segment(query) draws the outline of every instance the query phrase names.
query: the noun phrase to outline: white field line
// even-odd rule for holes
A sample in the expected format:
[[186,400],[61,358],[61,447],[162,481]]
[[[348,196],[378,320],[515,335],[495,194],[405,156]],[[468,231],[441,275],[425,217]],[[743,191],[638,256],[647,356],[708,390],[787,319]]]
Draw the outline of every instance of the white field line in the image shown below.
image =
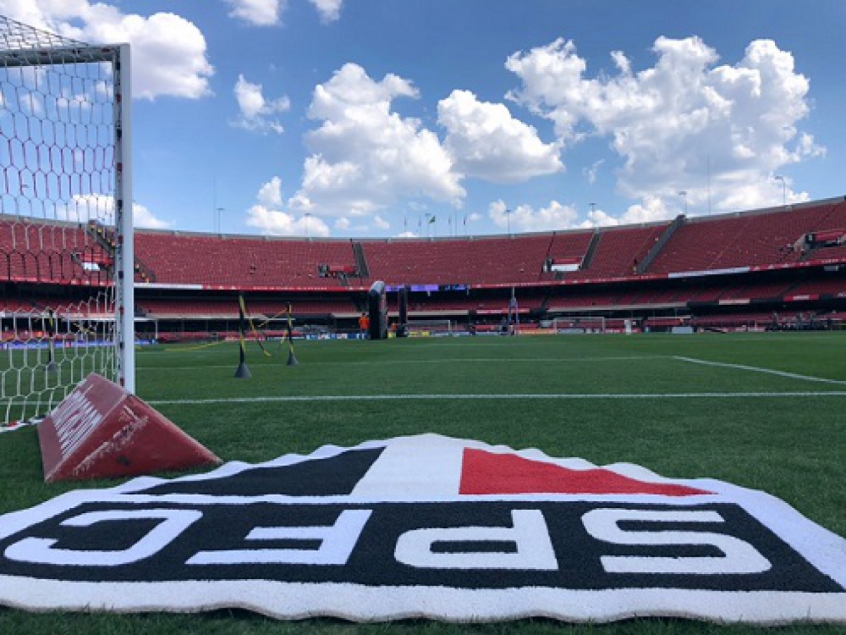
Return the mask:
[[607,400],[720,399],[754,398],[846,397],[846,391],[803,391],[801,392],[748,392],[726,393],[719,392],[687,393],[540,393],[514,394],[436,394],[432,393],[410,394],[335,395],[287,396],[265,396],[230,398],[154,400],[147,401],[151,405],[190,405],[240,403],[318,402],[351,401],[454,400]]
[[839,385],[846,385],[846,381],[823,378],[776,370],[752,366],[711,361],[679,356],[674,356],[675,359],[691,363],[710,366],[736,369],[769,374],[794,379]]

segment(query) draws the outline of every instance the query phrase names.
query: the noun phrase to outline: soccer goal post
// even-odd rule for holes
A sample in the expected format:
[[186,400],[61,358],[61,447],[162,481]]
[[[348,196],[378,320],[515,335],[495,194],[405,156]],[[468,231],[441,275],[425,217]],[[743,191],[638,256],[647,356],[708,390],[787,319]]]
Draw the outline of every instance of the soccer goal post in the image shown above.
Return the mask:
[[552,328],[559,333],[606,333],[606,318],[601,316],[592,316],[572,315],[570,316],[561,316],[555,317],[552,321]]
[[44,415],[91,372],[97,372],[135,391],[133,265],[130,62],[128,45],[88,45],[0,17],[0,269],[2,337],[0,341],[0,424]]
[[407,325],[409,334],[420,335],[453,335],[455,327],[455,322],[448,319],[411,319]]

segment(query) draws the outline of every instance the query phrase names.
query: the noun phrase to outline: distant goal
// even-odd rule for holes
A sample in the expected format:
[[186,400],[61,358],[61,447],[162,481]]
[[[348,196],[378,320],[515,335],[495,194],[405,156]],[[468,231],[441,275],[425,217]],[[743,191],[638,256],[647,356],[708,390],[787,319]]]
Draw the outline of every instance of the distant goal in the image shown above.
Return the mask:
[[456,323],[452,320],[446,319],[416,319],[408,322],[408,332],[409,336],[450,336],[455,334]]
[[132,222],[129,45],[92,46],[42,31],[0,15],[0,249],[0,424],[44,415],[93,370],[134,391],[134,266]]
[[558,333],[571,333],[575,334],[590,333],[606,333],[606,318],[601,316],[585,316],[573,315],[555,317],[552,321],[552,328]]

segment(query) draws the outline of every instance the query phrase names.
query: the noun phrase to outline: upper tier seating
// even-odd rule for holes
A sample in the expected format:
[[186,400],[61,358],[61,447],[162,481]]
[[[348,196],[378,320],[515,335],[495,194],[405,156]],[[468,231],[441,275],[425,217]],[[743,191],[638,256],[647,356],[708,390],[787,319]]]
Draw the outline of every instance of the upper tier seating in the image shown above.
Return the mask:
[[[789,210],[777,210],[764,213],[748,213],[710,218],[703,217],[690,219],[679,227],[675,234],[652,263],[647,273],[663,273],[719,269],[796,262],[803,258],[803,253],[792,247],[806,233],[819,230],[832,229],[846,225],[846,203],[841,202],[811,205]],[[846,246],[825,249],[826,257],[835,252],[846,254]]]
[[63,284],[107,284],[109,277],[105,266],[111,262],[111,258],[100,245],[93,241],[82,226],[63,223],[32,222],[24,223],[14,222],[8,217],[0,219],[0,281],[7,280]]
[[544,279],[543,266],[552,238],[551,234],[509,237],[443,240],[406,240],[366,241],[362,242],[368,265],[371,279],[387,281],[394,284],[502,284],[538,281]]
[[[166,285],[204,285],[228,289],[341,289],[351,285],[359,287],[380,279],[390,284],[500,286],[540,284],[557,281],[576,282],[637,276],[636,269],[667,229],[667,221],[641,225],[510,236],[438,239],[391,239],[345,240],[237,237],[140,230],[135,234],[135,253],[149,272],[140,278]],[[644,272],[647,276],[742,267],[800,265],[810,260],[846,258],[846,244],[812,247],[802,244],[802,238],[812,232],[830,232],[846,227],[846,203],[841,199],[781,209],[690,219],[681,224]],[[110,254],[87,234],[84,227],[65,223],[12,223],[11,217],[0,217],[0,280],[94,284],[107,284],[109,271],[92,269],[92,264],[109,262]],[[548,271],[547,263],[557,260],[582,263],[578,270],[562,272]],[[647,300],[631,297],[633,303]]]
[[170,233],[137,232],[135,241],[136,253],[155,274],[158,283],[199,284],[244,287],[306,287],[337,288],[343,284],[338,278],[320,276],[318,268],[325,264],[355,266],[355,260],[351,242],[347,240],[268,239],[247,237],[220,237],[209,235],[181,235]]
[[585,280],[593,278],[614,277],[621,277],[634,275],[637,262],[644,258],[653,244],[657,241],[666,228],[665,223],[644,226],[607,228],[602,230],[596,250],[588,268],[567,275],[567,279]]

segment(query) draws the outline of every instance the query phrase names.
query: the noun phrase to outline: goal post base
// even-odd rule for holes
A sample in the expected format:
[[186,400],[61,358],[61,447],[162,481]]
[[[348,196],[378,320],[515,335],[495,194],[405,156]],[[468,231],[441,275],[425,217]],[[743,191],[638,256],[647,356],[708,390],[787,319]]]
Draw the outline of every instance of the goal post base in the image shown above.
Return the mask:
[[220,459],[156,410],[123,388],[93,372],[39,424],[38,431],[45,483],[145,475],[156,472],[188,469],[208,465],[220,465]]

